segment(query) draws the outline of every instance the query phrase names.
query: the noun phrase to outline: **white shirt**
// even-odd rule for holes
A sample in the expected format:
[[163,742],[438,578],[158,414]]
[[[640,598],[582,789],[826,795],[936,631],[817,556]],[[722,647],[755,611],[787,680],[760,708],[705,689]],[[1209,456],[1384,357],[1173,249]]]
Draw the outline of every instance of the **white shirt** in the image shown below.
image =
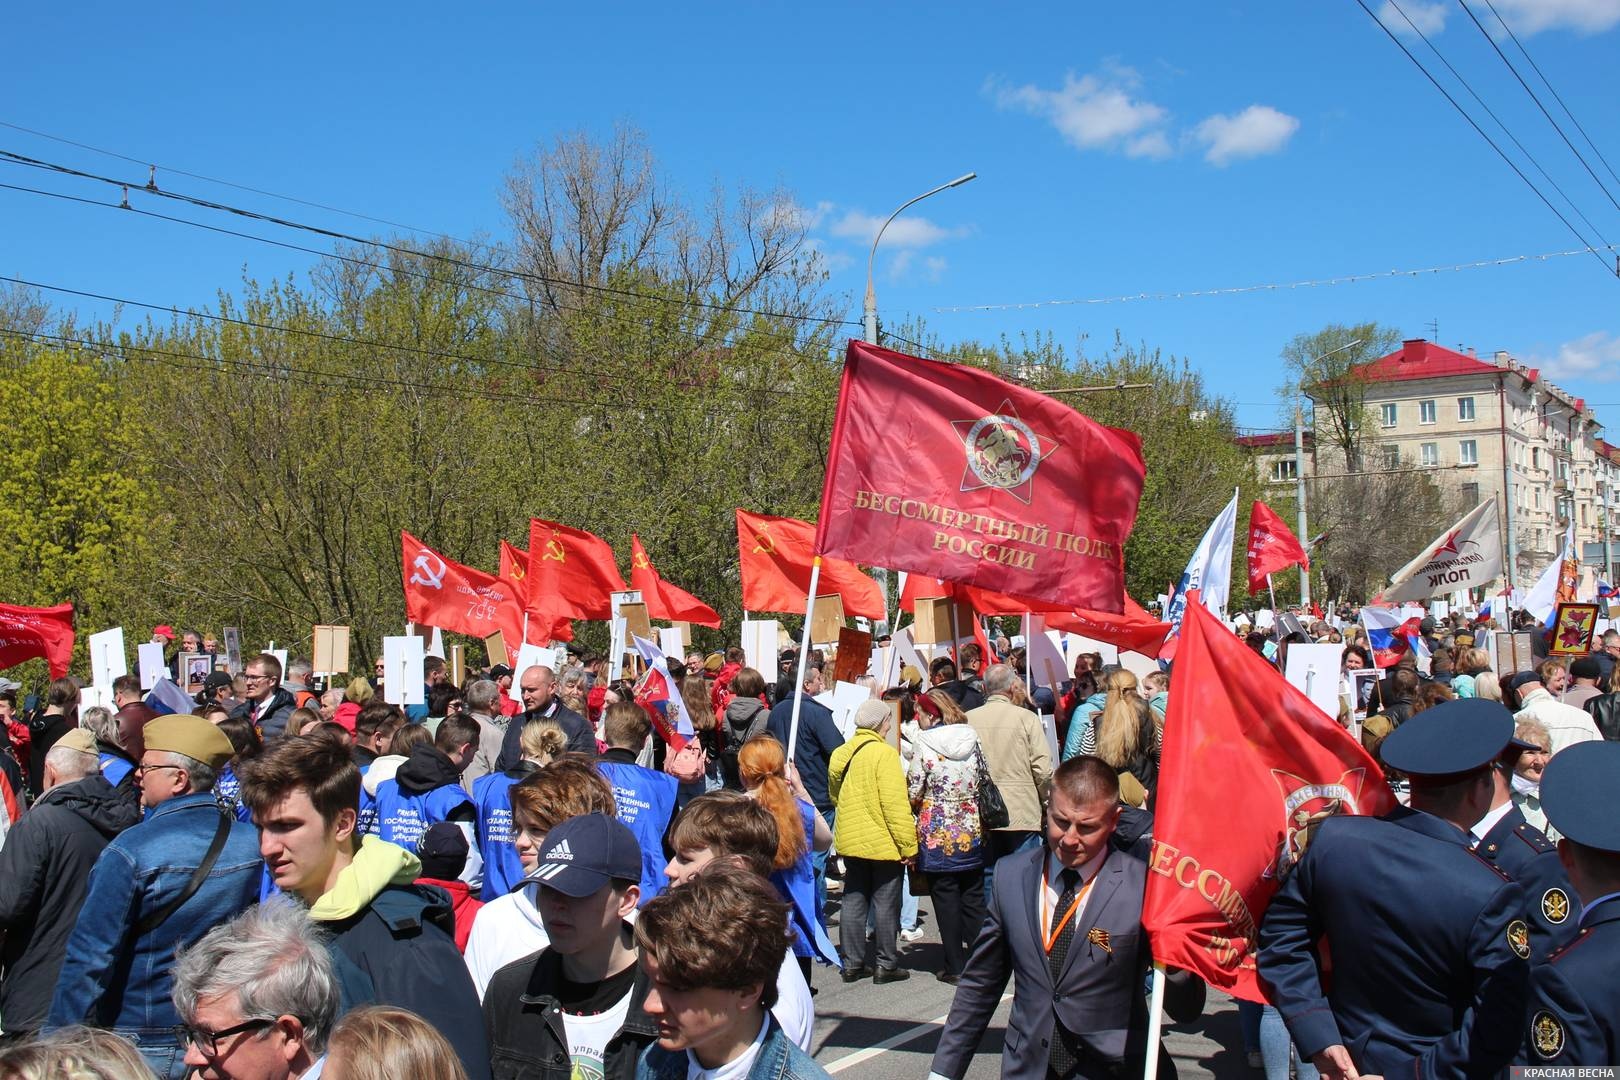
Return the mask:
[[771,1011],[787,1038],[808,1054],[815,1018],[815,1010],[809,987],[790,946],[785,952],[777,977],[778,999]]
[[[1041,882],[1041,892],[1038,899],[1042,923],[1040,927],[1043,939],[1051,934],[1053,922],[1064,914],[1055,910],[1062,891],[1062,873],[1066,868],[1058,860],[1055,854],[1049,853],[1044,863],[1045,875]],[[1080,875],[1079,883],[1084,886],[1096,876],[1108,854],[1106,849],[1078,868]],[[1087,887],[1080,895],[1072,920],[1077,928],[1081,922],[1092,891]]]
[[763,1047],[769,1023],[762,1017],[759,1031],[751,1044],[736,1058],[714,1069],[704,1068],[690,1048],[687,1052],[688,1062],[687,1080],[744,1080],[749,1074]]
[[1490,811],[1471,827],[1471,846],[1477,847],[1489,833],[1514,807],[1514,802],[1510,799],[1502,805]]
[[634,991],[628,988],[616,1003],[600,1013],[588,1014],[563,1013],[564,1034],[568,1044],[573,1077],[602,1077],[606,1045],[623,1028]]
[[481,999],[494,975],[500,968],[546,948],[550,944],[540,914],[532,901],[529,887],[524,887],[488,902],[477,912],[464,955],[464,959]]

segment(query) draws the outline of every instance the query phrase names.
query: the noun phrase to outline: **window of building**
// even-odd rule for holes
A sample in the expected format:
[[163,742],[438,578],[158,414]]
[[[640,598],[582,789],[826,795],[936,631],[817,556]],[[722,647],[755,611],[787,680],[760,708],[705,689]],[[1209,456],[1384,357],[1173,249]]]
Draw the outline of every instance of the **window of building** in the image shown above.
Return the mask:
[[1477,483],[1465,483],[1461,485],[1461,492],[1466,507],[1472,508],[1478,505],[1480,500],[1480,485]]
[[1433,400],[1424,400],[1419,402],[1419,420],[1421,424],[1434,424],[1436,421],[1437,413],[1436,402]]
[[1381,426],[1387,428],[1392,428],[1396,426],[1398,421],[1398,405],[1395,403],[1383,403],[1381,406]]
[[1556,464],[1556,473],[1558,481],[1568,484],[1569,476],[1569,466],[1567,461],[1559,460]]
[[1478,465],[1477,442],[1471,439],[1459,441],[1459,462],[1464,465]]
[[1298,476],[1297,462],[1293,458],[1277,459],[1272,463],[1271,478],[1274,482],[1291,481],[1297,480]]
[[1541,488],[1537,487],[1532,489],[1533,501],[1533,508],[1537,510],[1542,509],[1542,493]]
[[1541,451],[1540,447],[1531,447],[1531,467],[1538,470],[1542,468]]
[[1438,447],[1436,443],[1429,442],[1420,444],[1420,464],[1425,467],[1438,466]]
[[1472,421],[1476,420],[1475,407],[1475,399],[1471,396],[1457,398],[1459,421]]
[[1588,506],[1585,502],[1580,505],[1580,523],[1582,527],[1586,527],[1588,524]]
[[1395,446],[1381,446],[1382,454],[1383,468],[1390,470],[1396,469],[1400,467],[1400,455],[1399,448]]

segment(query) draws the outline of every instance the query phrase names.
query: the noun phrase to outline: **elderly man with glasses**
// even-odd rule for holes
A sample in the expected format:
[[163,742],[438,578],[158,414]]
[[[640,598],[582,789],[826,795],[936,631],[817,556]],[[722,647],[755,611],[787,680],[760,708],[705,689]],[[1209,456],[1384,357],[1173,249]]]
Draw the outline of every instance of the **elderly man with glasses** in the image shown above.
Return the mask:
[[86,895],[70,936],[45,1025],[46,1032],[77,1023],[109,1029],[134,1042],[158,1077],[180,1078],[188,1072],[174,1029],[180,1018],[170,1000],[173,953],[256,903],[263,871],[255,829],[220,812],[212,793],[217,773],[235,752],[227,736],[202,717],[172,714],[149,723],[144,730],[144,751],[137,773],[146,819],[113,837],[91,868]]
[[183,1021],[176,1033],[187,1064],[198,1076],[231,1080],[313,1080],[322,1073],[328,1038],[340,1009],[340,986],[335,961],[315,923],[303,908],[282,898],[258,906],[219,926],[177,956],[174,971],[173,1003]]
[[297,706],[294,696],[281,686],[282,670],[280,661],[271,653],[261,653],[247,661],[242,675],[246,684],[246,700],[233,711],[232,717],[247,719],[255,725],[265,741],[287,734],[288,719]]

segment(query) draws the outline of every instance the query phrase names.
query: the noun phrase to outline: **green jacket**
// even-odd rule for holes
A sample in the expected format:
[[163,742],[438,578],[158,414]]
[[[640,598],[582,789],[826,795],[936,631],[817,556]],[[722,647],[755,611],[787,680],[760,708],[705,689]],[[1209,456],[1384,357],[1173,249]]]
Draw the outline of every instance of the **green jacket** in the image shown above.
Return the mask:
[[916,855],[918,848],[916,824],[911,811],[904,773],[897,750],[872,729],[858,729],[853,738],[834,751],[828,763],[829,793],[836,807],[834,842],[839,854],[878,861],[896,861]]

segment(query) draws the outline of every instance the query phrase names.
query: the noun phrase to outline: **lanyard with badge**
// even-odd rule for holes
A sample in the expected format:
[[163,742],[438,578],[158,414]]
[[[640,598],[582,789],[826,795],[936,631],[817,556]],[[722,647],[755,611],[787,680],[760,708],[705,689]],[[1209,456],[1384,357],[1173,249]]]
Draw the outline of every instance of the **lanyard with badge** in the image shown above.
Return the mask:
[[[1064,926],[1073,918],[1100,876],[1103,866],[1099,865],[1096,872],[1080,889],[1068,908],[1052,926],[1043,941],[1045,952],[1050,954]],[[1048,912],[1047,892],[1052,891],[1048,860],[1043,860],[1042,921],[1046,922],[1056,916],[1056,912]],[[1112,951],[1106,931],[1093,927],[1087,934],[1087,940],[1111,955]]]

